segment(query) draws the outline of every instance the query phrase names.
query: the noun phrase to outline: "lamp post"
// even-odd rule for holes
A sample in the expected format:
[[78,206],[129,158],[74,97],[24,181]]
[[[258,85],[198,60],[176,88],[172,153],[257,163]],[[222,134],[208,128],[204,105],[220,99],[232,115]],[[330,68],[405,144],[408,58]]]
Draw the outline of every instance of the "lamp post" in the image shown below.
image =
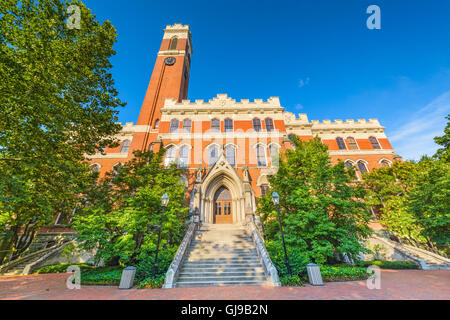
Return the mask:
[[153,269],[152,278],[155,278],[156,270],[157,263],[159,250],[160,240],[162,228],[163,217],[165,209],[166,208],[169,201],[169,198],[166,192],[161,198],[162,211],[161,214],[160,226],[159,230],[158,239],[155,257],[154,265]]
[[272,200],[274,204],[277,208],[278,221],[279,221],[280,228],[282,240],[284,251],[285,257],[285,261],[289,276],[292,277],[292,274],[288,258],[286,247],[285,245],[284,234],[281,222],[279,204],[280,197],[279,194],[277,192],[273,192],[272,195]]

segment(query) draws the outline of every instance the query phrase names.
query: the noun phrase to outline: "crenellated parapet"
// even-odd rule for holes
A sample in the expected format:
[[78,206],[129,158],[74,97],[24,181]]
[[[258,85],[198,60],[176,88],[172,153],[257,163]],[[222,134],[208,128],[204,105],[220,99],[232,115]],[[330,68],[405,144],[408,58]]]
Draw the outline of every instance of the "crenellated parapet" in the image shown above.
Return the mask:
[[187,100],[182,100],[180,103],[173,99],[166,99],[162,110],[163,120],[165,120],[165,116],[180,114],[198,114],[198,115],[214,113],[232,115],[273,114],[278,114],[280,119],[282,118],[282,113],[284,109],[280,104],[280,101],[278,97],[270,97],[266,102],[262,99],[256,99],[252,101],[245,99],[238,101],[227,96],[227,94],[218,94],[217,96],[206,102],[203,100],[197,100],[193,101]]
[[362,119],[355,120],[351,119],[344,120],[338,119],[333,121],[329,120],[324,120],[321,122],[318,120],[311,120],[311,129],[313,133],[338,132],[358,132],[383,133],[385,128],[379,123],[378,119],[368,119],[370,120]]

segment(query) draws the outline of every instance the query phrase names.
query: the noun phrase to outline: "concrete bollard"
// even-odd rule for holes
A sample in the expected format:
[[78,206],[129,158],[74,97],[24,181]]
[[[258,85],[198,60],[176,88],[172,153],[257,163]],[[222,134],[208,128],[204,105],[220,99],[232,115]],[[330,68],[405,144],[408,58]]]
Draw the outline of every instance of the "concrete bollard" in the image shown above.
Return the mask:
[[310,284],[315,286],[319,286],[323,285],[323,283],[321,275],[319,266],[317,264],[309,263],[311,264],[307,264],[307,272]]
[[136,268],[134,267],[127,267],[123,269],[123,270],[119,286],[119,289],[129,289],[133,287],[135,274],[136,272]]

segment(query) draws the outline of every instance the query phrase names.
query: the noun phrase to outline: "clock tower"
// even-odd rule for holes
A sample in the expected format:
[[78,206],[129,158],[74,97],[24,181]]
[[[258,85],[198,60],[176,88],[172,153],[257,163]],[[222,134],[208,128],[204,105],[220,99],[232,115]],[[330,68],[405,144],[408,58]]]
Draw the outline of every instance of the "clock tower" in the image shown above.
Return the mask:
[[157,56],[155,64],[139,116],[138,118],[137,125],[144,130],[137,130],[140,132],[135,132],[133,140],[133,149],[147,150],[151,142],[155,140],[158,134],[158,129],[161,116],[160,110],[164,105],[165,99],[170,98],[174,99],[179,102],[187,97],[188,86],[192,51],[191,36],[189,25],[175,24],[166,26],[161,46]]

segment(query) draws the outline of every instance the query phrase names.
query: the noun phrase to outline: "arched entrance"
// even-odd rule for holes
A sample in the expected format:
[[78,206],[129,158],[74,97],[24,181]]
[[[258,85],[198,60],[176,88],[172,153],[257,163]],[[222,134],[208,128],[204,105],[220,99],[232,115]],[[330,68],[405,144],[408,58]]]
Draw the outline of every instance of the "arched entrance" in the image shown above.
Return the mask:
[[218,224],[233,223],[232,203],[232,199],[230,193],[228,189],[222,186],[216,192],[214,198],[214,206],[213,204],[214,212],[214,223]]

